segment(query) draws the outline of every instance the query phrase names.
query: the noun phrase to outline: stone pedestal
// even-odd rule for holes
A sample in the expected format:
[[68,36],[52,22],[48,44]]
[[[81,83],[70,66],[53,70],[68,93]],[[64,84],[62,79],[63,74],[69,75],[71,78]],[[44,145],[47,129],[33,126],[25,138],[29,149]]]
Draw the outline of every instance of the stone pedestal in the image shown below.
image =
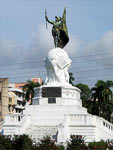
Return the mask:
[[35,92],[33,100],[33,105],[45,105],[52,104],[65,106],[63,105],[75,105],[81,107],[82,107],[82,102],[80,98],[80,90],[77,88],[70,85],[71,86],[48,86],[44,85],[46,86],[42,86],[34,89]]

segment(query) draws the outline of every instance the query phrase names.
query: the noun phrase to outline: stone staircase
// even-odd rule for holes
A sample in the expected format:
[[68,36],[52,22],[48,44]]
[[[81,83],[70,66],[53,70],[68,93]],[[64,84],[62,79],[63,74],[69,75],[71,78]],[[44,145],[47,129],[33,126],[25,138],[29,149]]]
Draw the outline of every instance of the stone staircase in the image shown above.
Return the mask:
[[57,141],[57,137],[58,127],[56,126],[47,126],[35,125],[31,125],[31,124],[25,129],[24,134],[30,135],[28,136],[33,140],[37,142],[38,141],[44,137],[48,135],[49,136],[53,139]]

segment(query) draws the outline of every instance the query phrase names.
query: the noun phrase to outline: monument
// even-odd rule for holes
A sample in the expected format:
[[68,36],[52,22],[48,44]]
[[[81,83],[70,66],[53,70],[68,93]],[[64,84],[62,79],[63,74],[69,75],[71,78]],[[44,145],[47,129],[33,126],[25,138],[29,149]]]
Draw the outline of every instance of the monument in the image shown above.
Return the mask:
[[50,21],[46,14],[45,16],[46,20],[53,25],[52,31],[52,35],[54,39],[54,48],[50,50],[44,60],[45,64],[45,67],[47,71],[47,76],[44,84],[40,87],[35,88],[34,91],[35,92],[32,105],[27,105],[23,115],[14,116],[8,115],[5,118],[5,122],[3,128],[5,135],[24,134],[28,134],[32,139],[38,140],[44,136],[49,135],[58,142],[66,142],[66,140],[70,138],[71,135],[80,135],[85,136],[85,142],[97,141],[111,139],[113,138],[113,125],[104,119],[87,113],[87,109],[82,106],[82,102],[80,98],[80,90],[77,88],[72,86],[69,82],[69,75],[68,70],[72,62],[67,53],[64,49],[65,45],[68,43],[69,39],[67,30],[66,19],[66,10],[64,7],[63,17],[55,17],[55,21]]
[[69,84],[69,75],[68,70],[70,66],[72,61],[70,60],[68,54],[61,48],[64,48],[66,44],[67,44],[69,40],[67,28],[66,21],[66,9],[64,8],[63,16],[61,17],[55,17],[55,21],[50,21],[47,16],[45,12],[45,16],[46,20],[47,21],[53,25],[52,31],[52,35],[54,40],[54,46],[56,47],[49,51],[47,56],[44,60],[45,62],[45,66],[47,70],[47,77],[45,83],[46,84],[62,85]]

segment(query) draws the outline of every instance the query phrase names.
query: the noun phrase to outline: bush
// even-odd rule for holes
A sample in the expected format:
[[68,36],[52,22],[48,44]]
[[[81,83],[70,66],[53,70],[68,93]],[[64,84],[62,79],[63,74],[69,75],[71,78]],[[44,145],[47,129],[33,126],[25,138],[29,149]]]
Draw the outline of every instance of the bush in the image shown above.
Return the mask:
[[39,141],[36,145],[34,145],[32,150],[64,150],[64,146],[62,145],[56,145],[55,141],[53,140],[48,136],[45,137]]
[[77,135],[78,136],[72,135],[70,140],[68,141],[67,142],[67,150],[86,150],[89,148],[85,145],[84,141],[84,137]]
[[0,135],[0,150],[12,150],[12,146],[11,137],[10,136],[6,136]]
[[89,143],[88,148],[89,146],[89,150],[106,150],[108,146],[107,142],[106,142],[102,140],[99,142],[93,142]]
[[57,145],[57,149],[60,150],[65,150],[65,149],[64,145],[60,144],[61,145]]
[[28,135],[21,135],[17,136],[17,135],[12,138],[13,137],[9,136],[0,135],[0,150],[107,150],[107,147],[109,150],[113,150],[113,140],[107,142],[103,141],[97,142],[92,142],[88,144],[88,147],[84,142],[84,137],[80,136],[78,136],[72,135],[70,140],[67,141],[67,144],[66,149],[63,144],[63,143],[58,145],[58,144],[48,136],[47,136],[42,139],[37,143],[33,141],[29,137]]
[[18,135],[14,136],[12,140],[12,144],[13,150],[31,150],[32,148],[32,141],[29,137],[28,135],[21,135],[17,136]]

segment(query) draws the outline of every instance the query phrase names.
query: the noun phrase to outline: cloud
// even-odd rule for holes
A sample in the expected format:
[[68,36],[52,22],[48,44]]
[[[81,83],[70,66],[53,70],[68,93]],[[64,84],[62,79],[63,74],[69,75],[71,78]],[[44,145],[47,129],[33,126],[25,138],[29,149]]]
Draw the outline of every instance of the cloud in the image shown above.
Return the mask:
[[[73,72],[75,78],[75,82],[78,83],[83,82],[81,83],[85,83],[91,86],[91,88],[93,83],[94,85],[97,81],[98,80],[112,80],[113,78],[113,42],[113,30],[111,30],[103,34],[102,38],[93,42],[88,45],[81,48],[80,46],[78,51],[77,51],[76,59],[74,57],[72,60],[72,68],[71,72]],[[81,53],[84,52],[83,54]],[[78,56],[79,54],[79,57],[77,57]]]
[[109,61],[109,63],[113,64],[113,30],[111,30],[105,33],[104,34],[100,40],[97,40],[92,43],[88,45],[86,52],[86,53],[90,55],[93,54],[98,54],[97,57],[98,58],[102,60],[103,65],[106,65],[106,61],[103,60],[105,60]]
[[97,52],[101,50],[104,51],[109,52],[113,50],[113,30],[111,30],[105,33],[104,34],[100,40],[97,40],[89,45],[88,46],[88,52],[90,52],[94,50]]
[[[21,67],[23,64],[23,67],[27,65],[27,64],[24,64],[24,62],[32,62],[37,61],[37,65],[44,65],[43,59],[47,56],[48,51],[54,47],[54,41],[51,32],[52,26],[50,25],[48,25],[48,29],[47,30],[45,24],[42,24],[38,26],[36,31],[33,29],[32,28],[29,32],[31,40],[31,41],[28,47],[26,48],[13,40],[2,41],[0,44],[0,53],[1,57],[0,58],[0,62],[1,64],[5,64],[5,62],[8,64],[14,64],[17,62],[21,62]],[[76,53],[79,49],[81,45],[82,41],[74,36],[69,34],[70,40],[66,47],[64,48],[68,53],[71,56],[75,55]],[[31,69],[34,64],[33,63],[28,63],[28,65]],[[4,61],[5,60],[7,61]]]
[[2,41],[0,44],[0,63],[3,64],[5,63],[3,62],[10,63],[14,63],[20,59],[24,48],[15,42],[10,40],[8,41],[9,40],[5,41]]
[[[51,30],[52,26],[50,25],[49,25],[47,30],[44,24],[42,24],[38,26],[36,31],[32,29],[29,32],[31,39],[29,46],[25,49],[24,46],[20,45],[17,42],[13,41],[5,41],[0,43],[0,64],[9,63],[16,64],[16,62],[21,62],[21,64],[17,66],[15,64],[15,68],[25,68],[23,69],[18,69],[13,73],[17,73],[20,78],[20,74],[23,77],[26,72],[31,72],[31,78],[36,72],[38,77],[38,69],[40,73],[41,72],[40,76],[44,75],[44,64],[43,60],[47,55],[48,51],[54,47],[53,36],[52,38]],[[83,48],[83,40],[82,40],[75,36],[71,34],[69,36],[70,39],[69,42],[64,49],[65,50],[66,50],[70,57],[76,57],[76,59],[72,58],[72,68],[77,68],[72,70],[76,79],[80,82],[87,80],[87,76],[91,76],[95,77],[95,80],[105,73],[106,74],[104,75],[108,75],[107,71],[105,72],[104,69],[106,69],[110,67],[108,63],[112,65],[113,65],[113,30],[111,30],[103,34],[101,39],[95,41]],[[78,54],[79,56],[83,55],[90,56],[88,57],[78,57],[77,59]],[[97,70],[101,69],[101,71],[95,72],[89,70]],[[36,63],[23,63],[25,62],[38,62]],[[40,64],[41,68],[38,67]],[[95,55],[94,57],[91,55]],[[24,73],[22,74],[19,73]]]
[[[40,27],[39,25],[37,31],[31,30],[30,32],[31,38],[32,40],[30,46],[29,44],[28,53],[26,56],[26,59],[30,61],[32,60],[36,60],[43,61],[44,57],[46,57],[46,56],[48,52],[48,51],[54,47],[54,43],[53,38],[51,32],[51,27],[53,26],[48,26],[48,29],[46,29],[45,25],[41,24]],[[64,48],[69,54],[71,56],[75,55],[76,53],[79,49],[82,43],[82,40],[78,39],[79,38],[72,36],[74,35],[70,35],[70,40],[66,47]]]
[[28,61],[36,60],[40,61],[44,61],[43,60],[47,53],[53,46],[53,40],[51,34],[51,29],[49,26],[47,30],[45,26],[46,25],[41,24],[42,25],[38,26],[37,30],[38,31],[30,30],[31,42],[29,45],[28,50],[27,50],[25,59]]
[[64,48],[70,55],[71,56],[76,55],[77,52],[78,54],[78,50],[79,51],[81,46],[83,42],[82,40],[70,34],[69,37],[70,38],[69,42],[65,48]]

